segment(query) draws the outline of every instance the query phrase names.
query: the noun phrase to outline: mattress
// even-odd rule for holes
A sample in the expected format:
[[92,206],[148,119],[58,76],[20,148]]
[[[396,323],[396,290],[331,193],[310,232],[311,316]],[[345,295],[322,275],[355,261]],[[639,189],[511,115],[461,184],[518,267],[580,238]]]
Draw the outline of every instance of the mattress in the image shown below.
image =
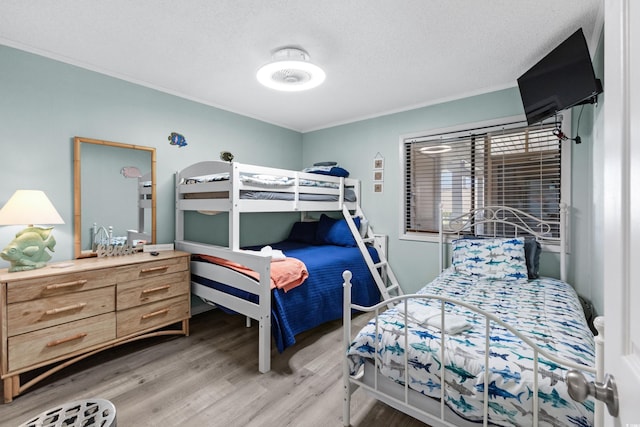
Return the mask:
[[[498,425],[530,425],[533,406],[533,350],[508,330],[492,321],[490,326],[489,377],[488,385],[484,383],[485,361],[485,318],[463,307],[447,304],[445,310],[453,325],[460,321],[465,325],[458,333],[444,336],[444,360],[441,356],[441,343],[439,315],[435,326],[416,318],[409,305],[401,304],[379,315],[377,334],[375,322],[370,322],[357,334],[348,351],[351,375],[356,374],[366,360],[377,358],[382,374],[401,384],[405,383],[405,355],[408,361],[407,376],[410,388],[426,396],[438,399],[441,393],[441,368],[444,364],[445,405],[466,420],[480,422],[483,416],[483,393],[488,386],[488,413],[490,423]],[[476,278],[448,269],[418,293],[448,297],[462,301],[495,315],[551,354],[578,364],[593,367],[595,363],[594,339],[587,325],[575,291],[567,283],[552,278],[518,281]],[[566,369],[550,360],[539,357],[539,419],[542,425],[593,425],[594,400],[588,399],[581,404],[569,398],[564,380]],[[409,300],[427,310],[439,309],[441,302],[434,300]],[[404,343],[404,328],[407,328],[407,347]]]
[[[280,289],[274,289],[272,293],[272,332],[278,351],[282,352],[286,348],[296,343],[295,335],[327,322],[342,318],[343,283],[342,272],[348,268],[353,274],[353,302],[365,306],[374,305],[380,301],[380,293],[359,248],[330,245],[309,245],[304,243],[289,241],[270,244],[273,249],[282,250],[286,256],[299,259],[306,265],[309,276],[303,284],[286,292]],[[194,277],[197,282],[252,301],[258,302],[257,295],[246,293],[206,278]],[[368,249],[374,262],[380,262],[376,249],[369,247]],[[251,247],[246,249],[260,250],[260,247]]]
[[[247,191],[243,190],[240,193],[240,199],[265,200],[294,200],[295,196],[295,193],[281,192],[255,191]],[[299,193],[299,200],[306,201],[339,201],[339,195],[306,193]],[[356,202],[356,195],[354,190],[349,188],[345,188],[344,196],[344,200],[348,202]]]
[[[255,174],[242,174],[239,179],[243,184],[262,188],[265,190],[240,190],[240,199],[263,200],[294,200],[296,194],[290,190],[295,186],[296,180],[290,177]],[[182,184],[196,184],[209,182],[228,181],[230,177],[228,173],[222,173],[184,179]],[[336,189],[340,188],[338,183],[323,181],[323,176],[319,176],[317,180],[301,179],[298,182],[301,187],[325,188]],[[186,199],[212,199],[229,198],[229,191],[217,191],[215,192],[207,192],[185,193],[183,197]],[[338,201],[340,197],[336,194],[329,194],[309,193],[299,192],[299,200],[308,201]],[[345,201],[352,202],[356,202],[356,192],[351,188],[345,188],[344,193],[344,197]]]
[[[268,188],[291,187],[295,185],[296,181],[293,177],[271,175],[257,174],[240,174],[240,181],[246,184]],[[231,176],[227,173],[216,174],[197,177],[187,178],[183,180],[182,184],[195,184],[207,182],[229,181]],[[312,187],[339,188],[338,184],[334,182],[329,182],[323,179],[320,175],[317,180],[303,179],[298,180],[300,186]]]
[[[243,190],[240,193],[240,199],[263,200],[294,200],[296,194],[289,192],[255,191]],[[204,192],[200,193],[184,193],[184,199],[224,199],[229,198],[229,192]],[[307,193],[299,193],[299,200],[306,201],[339,201],[339,195]],[[344,196],[344,200],[348,202],[355,202],[357,198],[354,190],[350,188],[345,188]]]

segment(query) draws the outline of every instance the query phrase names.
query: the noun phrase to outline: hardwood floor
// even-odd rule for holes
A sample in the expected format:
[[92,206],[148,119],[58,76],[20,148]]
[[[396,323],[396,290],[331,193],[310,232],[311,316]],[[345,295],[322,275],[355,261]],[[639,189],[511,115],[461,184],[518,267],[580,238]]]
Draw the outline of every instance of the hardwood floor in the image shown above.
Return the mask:
[[[138,341],[105,351],[64,369],[16,398],[9,404],[0,404],[0,426],[15,427],[45,410],[71,401],[90,398],[106,398],[116,406],[118,427],[167,426],[288,426],[321,427],[342,425],[341,341],[342,337],[341,321],[332,322],[297,336],[297,343],[280,354],[273,350],[272,369],[268,374],[260,374],[257,369],[257,323],[250,328],[244,327],[244,317],[226,315],[217,309],[192,317],[189,337],[161,337]],[[359,389],[352,397],[352,426],[424,426],[424,424],[374,400]],[[355,318],[354,327],[362,327],[368,318],[362,315]]]

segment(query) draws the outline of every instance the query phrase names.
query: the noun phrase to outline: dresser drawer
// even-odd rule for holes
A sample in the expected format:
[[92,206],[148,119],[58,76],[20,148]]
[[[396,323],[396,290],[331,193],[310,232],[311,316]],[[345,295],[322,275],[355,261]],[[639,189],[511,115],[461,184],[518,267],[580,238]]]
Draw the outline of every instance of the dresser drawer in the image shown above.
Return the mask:
[[112,273],[112,270],[104,269],[58,275],[46,276],[33,279],[19,280],[13,281],[9,280],[7,284],[7,302],[8,304],[24,301],[30,301],[35,299],[68,294],[74,292],[82,291],[115,285],[116,280]]
[[188,270],[189,266],[189,257],[173,257],[175,258],[162,259],[155,261],[147,262],[140,264],[135,264],[128,266],[118,268],[116,272],[116,279],[118,283],[122,283],[145,278],[154,277],[165,274]]
[[8,357],[8,370],[13,371],[26,367],[102,344],[115,338],[115,313],[107,313],[96,316],[12,337],[7,340],[10,350]]
[[152,328],[171,324],[190,317],[190,303],[189,294],[186,295],[151,303],[141,306],[120,311],[117,312],[117,337],[120,338],[135,333]]
[[38,299],[8,305],[7,309],[8,319],[7,323],[8,329],[8,337],[77,320],[113,311],[115,310],[115,286],[101,288],[59,296]]
[[117,309],[122,310],[148,303],[162,300],[186,294],[190,292],[190,281],[188,270],[176,273],[169,274],[117,284]]

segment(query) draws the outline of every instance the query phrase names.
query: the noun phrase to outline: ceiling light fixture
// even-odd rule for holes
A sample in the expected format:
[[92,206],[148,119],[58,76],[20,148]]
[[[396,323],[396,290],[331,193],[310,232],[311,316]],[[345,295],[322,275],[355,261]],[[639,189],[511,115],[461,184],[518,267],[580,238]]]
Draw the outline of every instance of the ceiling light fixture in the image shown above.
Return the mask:
[[437,154],[444,153],[450,151],[451,151],[452,147],[448,145],[444,144],[440,145],[438,145],[423,147],[418,150],[423,154]]
[[267,87],[281,91],[302,91],[314,88],[323,83],[326,77],[325,72],[319,67],[310,62],[310,58],[307,52],[299,48],[287,47],[277,50],[272,56],[273,61],[261,67],[257,73],[257,78],[260,83]]

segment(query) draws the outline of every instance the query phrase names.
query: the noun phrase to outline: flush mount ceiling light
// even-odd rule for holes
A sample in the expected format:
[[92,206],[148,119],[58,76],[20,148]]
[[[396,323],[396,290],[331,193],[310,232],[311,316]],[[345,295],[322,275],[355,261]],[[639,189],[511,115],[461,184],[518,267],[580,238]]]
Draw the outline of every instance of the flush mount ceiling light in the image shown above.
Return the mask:
[[257,78],[260,83],[270,88],[281,91],[302,91],[314,88],[322,84],[326,76],[325,72],[319,67],[308,61],[310,58],[307,52],[298,48],[287,47],[277,50],[273,55],[273,61],[261,67],[257,73]]
[[418,150],[423,154],[437,154],[444,153],[450,151],[451,151],[452,147],[448,145],[444,144],[440,145],[438,145],[423,147]]

